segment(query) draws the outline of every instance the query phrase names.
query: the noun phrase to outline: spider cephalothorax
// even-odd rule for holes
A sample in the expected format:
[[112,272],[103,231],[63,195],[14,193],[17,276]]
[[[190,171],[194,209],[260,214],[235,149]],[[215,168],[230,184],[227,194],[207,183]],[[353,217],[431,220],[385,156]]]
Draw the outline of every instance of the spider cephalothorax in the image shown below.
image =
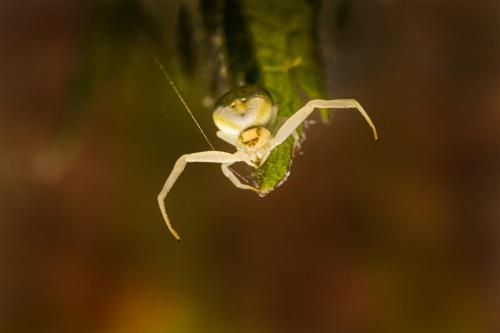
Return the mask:
[[316,99],[308,102],[282,124],[279,128],[275,128],[277,109],[270,94],[262,87],[250,85],[238,87],[222,96],[217,103],[213,115],[213,120],[218,129],[217,136],[236,148],[236,152],[230,153],[219,151],[208,151],[183,155],[177,160],[158,197],[158,201],[162,214],[169,229],[176,239],[181,239],[173,228],[167,215],[165,207],[165,198],[173,185],[184,169],[187,162],[197,162],[220,163],[224,175],[238,188],[258,192],[260,190],[250,185],[241,183],[229,167],[232,163],[241,162],[247,163],[255,169],[264,163],[273,149],[285,141],[289,136],[294,134],[296,130],[309,115],[317,108],[323,109],[332,108],[351,108],[356,109],[361,113],[372,129],[374,138],[378,139],[376,129],[366,112],[356,100],[352,99],[326,100]]
[[271,145],[271,139],[272,137],[270,132],[267,128],[260,126],[262,127],[255,127],[247,129],[240,133],[238,140],[235,146],[237,150],[244,153],[250,157],[250,159],[255,166],[259,166],[265,161],[265,157],[269,154],[272,148]]

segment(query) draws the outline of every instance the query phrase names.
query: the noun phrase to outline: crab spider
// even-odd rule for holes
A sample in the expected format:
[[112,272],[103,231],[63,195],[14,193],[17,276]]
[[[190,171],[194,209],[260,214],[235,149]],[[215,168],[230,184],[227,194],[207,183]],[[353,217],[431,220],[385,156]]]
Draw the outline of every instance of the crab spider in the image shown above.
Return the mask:
[[178,159],[157,198],[160,209],[168,228],[176,239],[181,240],[171,223],[165,210],[165,199],[170,190],[184,169],[188,162],[220,163],[223,174],[238,188],[260,192],[257,188],[246,184],[242,184],[229,167],[232,163],[243,162],[254,168],[260,167],[266,160],[273,149],[282,143],[291,135],[295,135],[297,129],[308,116],[317,108],[324,109],[349,108],[358,110],[372,129],[375,140],[378,140],[377,130],[368,115],[361,105],[355,99],[347,99],[327,100],[317,99],[311,100],[285,121],[277,130],[273,132],[276,121],[277,108],[267,90],[256,86],[242,86],[223,95],[217,103],[213,115],[213,120],[218,129],[217,136],[236,148],[236,152],[232,153],[220,151],[208,151],[182,155]]

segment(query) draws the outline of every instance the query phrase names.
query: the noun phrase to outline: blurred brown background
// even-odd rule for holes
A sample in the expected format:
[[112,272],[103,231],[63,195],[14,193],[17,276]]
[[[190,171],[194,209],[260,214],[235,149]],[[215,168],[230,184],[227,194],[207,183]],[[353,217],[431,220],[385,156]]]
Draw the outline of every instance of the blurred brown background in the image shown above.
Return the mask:
[[[288,182],[263,199],[233,187],[214,165],[190,165],[170,194],[167,209],[184,241],[176,243],[164,226],[155,198],[178,155],[209,148],[136,37],[132,37],[136,22],[127,20],[135,7],[122,8],[133,1],[1,1],[0,6],[0,332],[492,332],[500,332],[500,204],[500,2],[493,0],[420,0],[326,1],[319,21],[331,98],[356,97],[365,107],[380,130],[381,142],[374,143],[362,118],[353,111],[336,111],[330,124],[309,126],[302,156],[297,153]],[[165,33],[163,57],[172,72],[179,61],[171,34],[180,2],[143,1],[138,8],[153,14]],[[231,149],[216,140],[209,110],[202,107],[205,75],[199,73],[190,84],[179,79],[179,87],[218,148]],[[341,10],[341,22],[330,19],[333,10]]]

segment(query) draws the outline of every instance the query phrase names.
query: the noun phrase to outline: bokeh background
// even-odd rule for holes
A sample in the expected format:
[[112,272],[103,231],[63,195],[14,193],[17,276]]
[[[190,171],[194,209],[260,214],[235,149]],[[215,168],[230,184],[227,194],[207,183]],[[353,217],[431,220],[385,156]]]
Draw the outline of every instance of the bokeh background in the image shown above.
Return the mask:
[[[380,131],[381,141],[375,144],[363,119],[354,111],[335,111],[331,123],[308,126],[307,139],[294,161],[288,182],[264,198],[234,188],[215,165],[189,165],[169,196],[167,208],[184,241],[176,242],[165,228],[155,198],[178,155],[209,148],[136,36],[138,12],[149,13],[161,29],[162,48],[156,50],[218,149],[231,149],[216,139],[209,109],[203,106],[209,74],[203,64],[196,67],[190,80],[177,75],[183,60],[176,51],[175,30],[180,1],[0,1],[0,332],[441,332],[500,332],[500,2],[493,0],[405,0],[325,1],[318,21],[330,98],[356,97],[364,105]],[[156,38],[147,27],[150,22],[139,22],[144,36]]]

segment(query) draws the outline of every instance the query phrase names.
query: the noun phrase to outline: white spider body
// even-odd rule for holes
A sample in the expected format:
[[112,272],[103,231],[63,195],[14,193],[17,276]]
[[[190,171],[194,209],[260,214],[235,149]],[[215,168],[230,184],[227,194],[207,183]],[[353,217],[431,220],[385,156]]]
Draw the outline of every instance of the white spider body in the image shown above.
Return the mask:
[[294,134],[303,121],[317,108],[353,108],[358,110],[372,128],[375,139],[378,139],[376,130],[368,115],[358,102],[352,99],[330,100],[311,100],[283,123],[278,129],[274,131],[277,113],[277,108],[273,103],[271,96],[265,89],[255,86],[243,86],[227,93],[220,98],[213,113],[213,120],[218,129],[217,136],[235,147],[237,152],[231,154],[223,151],[208,151],[184,155],[179,158],[164,185],[158,197],[159,206],[167,226],[176,239],[181,239],[173,228],[167,215],[165,207],[165,198],[173,185],[184,169],[187,162],[197,162],[220,163],[224,175],[238,188],[260,192],[257,188],[246,184],[242,184],[229,167],[232,163],[243,162],[255,168],[259,167],[265,162],[272,150],[286,140],[289,136]]
[[213,120],[218,129],[225,134],[237,137],[245,130],[251,127],[260,126],[267,127],[273,124],[275,120],[277,112],[277,108],[273,104],[271,99],[264,96],[254,96],[246,98],[248,97],[237,98],[228,105],[218,105],[213,113]]
[[260,166],[267,156],[272,148],[270,144],[272,137],[271,132],[274,126],[277,114],[277,108],[274,104],[270,95],[266,90],[257,86],[243,86],[222,96],[217,103],[213,115],[214,122],[218,129],[217,136],[235,147],[237,151],[242,153],[246,158],[245,162],[254,167]]

